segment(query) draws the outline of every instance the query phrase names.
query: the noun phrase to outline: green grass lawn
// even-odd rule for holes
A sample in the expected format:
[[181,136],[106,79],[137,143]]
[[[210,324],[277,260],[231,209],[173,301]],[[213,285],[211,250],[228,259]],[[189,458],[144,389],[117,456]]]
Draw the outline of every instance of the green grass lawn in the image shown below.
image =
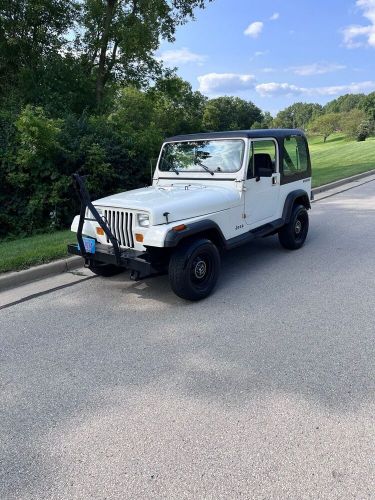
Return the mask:
[[52,233],[42,234],[10,241],[0,242],[0,273],[8,271],[24,269],[32,266],[44,263],[67,256],[66,245],[71,242],[75,242],[75,235],[68,230]]
[[[309,138],[309,144],[312,158],[313,176],[313,183],[314,187],[375,168],[375,138],[368,139],[364,142],[348,141],[343,135],[337,134],[331,136],[325,144],[320,137]],[[68,230],[53,233],[43,234],[7,242],[0,242],[0,272],[23,269],[63,257],[67,255],[66,248],[67,243],[75,241],[75,235]]]
[[375,168],[375,137],[369,138],[364,142],[348,141],[344,135],[337,134],[329,137],[324,145],[322,138],[318,137],[313,137],[309,138],[309,144],[312,162],[313,182],[314,187],[370,170]]

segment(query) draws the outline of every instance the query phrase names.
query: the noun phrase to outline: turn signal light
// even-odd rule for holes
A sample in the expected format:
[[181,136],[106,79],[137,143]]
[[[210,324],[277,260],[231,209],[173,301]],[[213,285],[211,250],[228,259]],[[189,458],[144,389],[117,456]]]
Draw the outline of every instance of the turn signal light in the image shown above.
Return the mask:
[[135,237],[136,241],[142,243],[144,240],[144,235],[139,233],[135,233]]
[[103,228],[99,227],[96,227],[96,233],[100,236],[104,236],[105,233],[104,232]]
[[177,226],[176,226],[171,229],[174,231],[181,231],[185,229],[186,229],[186,225],[182,224]]

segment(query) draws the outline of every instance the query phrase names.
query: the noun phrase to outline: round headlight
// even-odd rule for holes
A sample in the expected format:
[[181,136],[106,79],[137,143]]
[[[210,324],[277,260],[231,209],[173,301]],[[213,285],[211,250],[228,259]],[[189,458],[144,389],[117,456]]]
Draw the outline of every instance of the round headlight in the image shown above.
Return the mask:
[[147,214],[138,214],[138,222],[139,226],[144,227],[148,227],[150,224],[149,215]]
[[[93,215],[89,209],[87,207],[86,210],[85,218],[90,219],[95,219]],[[101,208],[95,207],[99,215],[102,216],[103,214],[103,210]]]

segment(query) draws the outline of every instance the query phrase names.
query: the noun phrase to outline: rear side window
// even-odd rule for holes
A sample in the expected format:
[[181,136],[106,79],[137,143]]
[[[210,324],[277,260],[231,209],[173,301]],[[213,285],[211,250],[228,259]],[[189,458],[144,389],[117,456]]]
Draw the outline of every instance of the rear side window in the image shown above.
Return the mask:
[[283,172],[285,176],[294,176],[292,175],[307,173],[309,166],[308,159],[308,155],[306,143],[303,137],[297,136],[292,136],[284,138],[283,147]]

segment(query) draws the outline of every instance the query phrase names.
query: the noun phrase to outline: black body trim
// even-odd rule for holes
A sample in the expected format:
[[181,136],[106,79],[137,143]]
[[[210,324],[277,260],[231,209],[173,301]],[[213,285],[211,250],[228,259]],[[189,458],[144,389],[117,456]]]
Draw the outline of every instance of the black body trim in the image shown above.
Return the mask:
[[215,231],[222,247],[228,250],[235,247],[258,238],[270,235],[282,227],[285,223],[284,219],[281,218],[249,231],[233,238],[226,240],[219,226],[214,221],[208,220],[200,221],[187,225],[185,230],[179,231],[173,231],[173,229],[168,232],[165,241],[165,247],[176,247],[183,239],[196,235],[202,235],[202,237],[209,237],[206,232]]
[[68,252],[74,255],[78,255],[83,257],[87,260],[107,264],[113,264],[128,270],[135,271],[138,275],[138,279],[144,277],[160,273],[160,269],[155,268],[151,261],[149,261],[147,252],[138,251],[131,249],[121,250],[120,252],[119,261],[116,255],[113,247],[97,243],[96,244],[96,252],[93,254],[86,253],[83,255],[77,244],[68,244]]
[[202,221],[194,222],[186,225],[186,229],[179,231],[170,230],[167,234],[165,240],[164,247],[176,247],[181,240],[199,233],[203,233],[212,230],[216,231],[224,246],[225,246],[225,238],[219,226],[213,221],[207,219]]
[[310,200],[307,192],[302,189],[298,189],[289,193],[285,201],[283,211],[282,217],[286,224],[289,222],[293,207],[294,204],[297,199],[301,198],[305,207],[309,210],[311,207]]
[[282,218],[276,220],[258,227],[254,229],[235,237],[230,239],[226,241],[226,249],[231,249],[259,238],[265,237],[270,235],[274,233],[279,229],[284,226],[285,222]]

